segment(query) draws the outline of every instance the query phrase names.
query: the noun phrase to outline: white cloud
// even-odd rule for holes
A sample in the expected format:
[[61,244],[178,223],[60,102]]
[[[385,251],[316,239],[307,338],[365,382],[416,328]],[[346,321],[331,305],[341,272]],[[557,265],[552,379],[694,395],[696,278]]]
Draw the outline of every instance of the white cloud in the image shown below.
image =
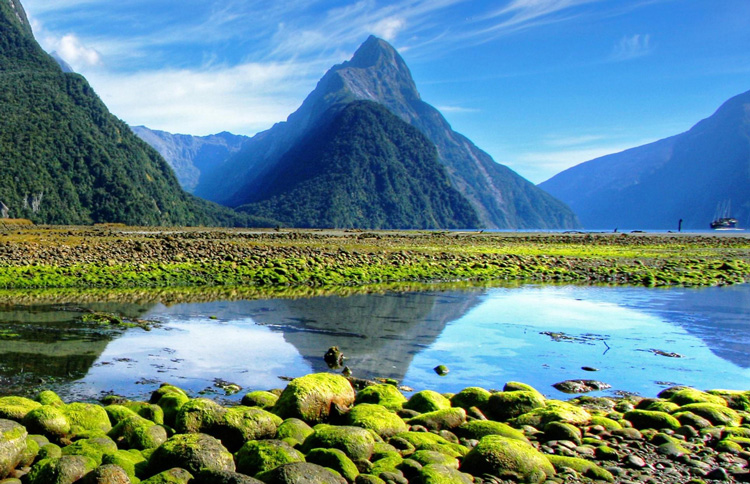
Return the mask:
[[623,37],[614,47],[611,59],[615,61],[623,61],[641,57],[648,55],[651,51],[651,39],[649,34],[635,34],[629,36]]
[[405,19],[397,17],[389,17],[381,20],[371,27],[369,28],[373,34],[384,39],[385,40],[390,42],[394,40],[401,31],[406,27],[406,23]]
[[440,105],[435,108],[444,113],[477,113],[482,111],[476,108],[470,108],[452,105]]
[[78,69],[82,66],[95,66],[101,64],[101,54],[95,49],[85,46],[77,36],[73,34],[67,34],[53,43],[54,48],[61,57],[75,68]]

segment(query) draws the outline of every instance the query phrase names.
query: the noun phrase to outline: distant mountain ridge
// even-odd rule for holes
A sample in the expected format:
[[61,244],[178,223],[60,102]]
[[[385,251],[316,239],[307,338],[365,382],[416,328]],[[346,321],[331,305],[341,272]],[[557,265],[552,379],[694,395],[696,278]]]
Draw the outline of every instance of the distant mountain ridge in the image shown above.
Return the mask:
[[225,208],[193,197],[181,190],[172,171],[159,154],[137,138],[125,124],[110,113],[84,78],[76,74],[64,73],[52,57],[44,52],[34,38],[24,10],[18,0],[0,0],[0,217],[27,218],[38,223],[61,224],[86,224],[102,222],[118,222],[134,225],[241,225],[248,219]]
[[732,215],[744,225],[750,222],[750,90],[728,100],[711,116],[699,122],[687,132],[649,144],[589,161],[566,170],[538,185],[566,203],[576,212],[584,227],[592,229],[677,229],[679,220],[683,220],[683,229],[706,229],[717,214],[717,208],[730,202],[733,209]]
[[356,100],[372,101],[384,106],[403,120],[420,130],[436,146],[440,163],[444,166],[452,186],[469,201],[478,216],[480,225],[489,228],[571,228],[579,226],[576,217],[565,205],[504,166],[498,164],[466,138],[455,132],[437,110],[421,100],[410,72],[404,61],[388,43],[371,36],[357,51],[351,60],[330,69],[297,111],[289,116],[286,122],[279,123],[249,140],[240,152],[230,158],[211,175],[201,179],[195,190],[195,194],[232,207],[255,203],[260,181],[282,158],[286,153],[315,128],[324,113],[337,110]]
[[173,169],[182,188],[189,192],[193,191],[199,182],[201,176],[208,176],[215,168],[232,155],[238,152],[243,144],[250,137],[223,132],[207,136],[196,136],[181,134],[174,134],[158,130],[153,130],[144,126],[130,126],[136,135],[159,152],[162,156]]

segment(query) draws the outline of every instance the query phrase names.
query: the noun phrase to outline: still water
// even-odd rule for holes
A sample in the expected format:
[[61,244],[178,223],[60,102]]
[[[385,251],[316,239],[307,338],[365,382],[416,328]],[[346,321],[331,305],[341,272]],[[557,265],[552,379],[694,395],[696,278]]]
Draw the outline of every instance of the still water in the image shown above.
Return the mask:
[[[652,397],[665,387],[680,384],[703,388],[750,389],[750,285],[700,289],[654,289],[621,287],[551,286],[528,285],[519,287],[355,295],[177,304],[113,304],[37,306],[0,306],[0,392],[21,393],[51,387],[67,398],[98,398],[110,392],[136,398],[146,396],[162,382],[169,382],[195,393],[202,392],[224,397],[216,383],[219,379],[241,385],[244,391],[284,387],[281,378],[328,370],[321,356],[334,344],[342,350],[355,377],[391,377],[412,388],[454,392],[471,385],[500,390],[506,381],[522,381],[555,398],[570,398],[551,387],[554,383],[569,379],[597,379],[613,387],[597,394],[612,395],[619,390]],[[150,332],[139,328],[113,330],[79,321],[89,307],[160,322]],[[451,371],[440,377],[432,369],[442,363]],[[584,371],[581,367],[592,367],[599,371]]]

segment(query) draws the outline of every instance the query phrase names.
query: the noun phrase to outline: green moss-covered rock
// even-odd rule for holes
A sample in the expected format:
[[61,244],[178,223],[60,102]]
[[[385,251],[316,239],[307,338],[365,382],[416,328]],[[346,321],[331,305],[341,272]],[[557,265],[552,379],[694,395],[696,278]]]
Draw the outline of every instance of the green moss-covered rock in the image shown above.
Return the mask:
[[656,400],[651,402],[646,406],[642,410],[658,411],[668,413],[672,413],[679,410],[680,406],[679,404],[670,401],[662,400]]
[[119,466],[112,464],[107,464],[100,466],[88,474],[82,479],[82,483],[89,484],[133,484],[126,471]]
[[684,446],[682,441],[665,433],[658,433],[650,438],[650,442],[657,447],[657,453],[673,458],[678,458],[691,453],[691,451]]
[[141,450],[149,448],[157,448],[166,441],[168,436],[164,427],[156,424],[152,421],[144,418],[128,409],[121,407],[131,413],[121,417],[116,425],[108,432],[108,436],[115,440],[119,447],[127,449],[137,449]]
[[283,421],[279,426],[277,430],[277,438],[281,440],[293,439],[296,443],[301,444],[314,432],[313,428],[303,421],[295,418],[290,418]]
[[150,472],[159,472],[176,467],[180,467],[192,473],[196,473],[204,468],[222,470],[235,471],[235,466],[232,454],[223,446],[219,440],[206,434],[198,433],[194,434],[179,434],[172,437],[154,451],[150,459]]
[[172,468],[161,472],[141,482],[141,484],[187,484],[195,477],[190,472],[182,468]]
[[467,410],[472,407],[476,407],[482,409],[486,406],[492,393],[481,387],[469,387],[462,390],[451,397],[450,402],[453,407],[459,407]]
[[459,460],[455,457],[440,452],[428,450],[419,450],[412,454],[409,458],[414,460],[423,466],[426,466],[432,464],[438,464],[444,466],[451,467],[455,469],[459,469]]
[[299,462],[284,464],[266,472],[261,473],[256,477],[268,484],[346,484],[346,480],[341,476],[331,470],[313,463]]
[[[32,438],[31,436],[27,436],[26,441],[26,448],[23,453],[19,465],[22,467],[27,467],[31,466],[36,459],[40,450],[40,446],[36,439]],[[2,448],[2,437],[0,437],[0,448]],[[2,451],[0,449],[0,455],[2,455]]]
[[371,430],[383,438],[388,438],[399,433],[407,431],[408,427],[407,423],[397,415],[380,405],[363,403],[354,406],[346,416],[346,420],[349,425],[360,427]]
[[113,454],[118,450],[115,442],[111,438],[103,437],[105,438],[82,439],[75,442],[62,448],[62,455],[79,455],[88,457],[95,461],[98,466],[102,464],[103,456],[107,454]]
[[278,400],[278,396],[270,392],[264,391],[253,391],[244,395],[240,403],[245,406],[262,408],[268,410],[272,409]]
[[493,475],[503,479],[514,479],[526,482],[538,483],[555,474],[554,468],[548,459],[541,453],[528,443],[515,439],[510,439],[495,435],[490,435],[481,439],[479,443],[465,456],[460,470],[476,476],[487,474]]
[[381,457],[373,461],[372,466],[369,471],[371,474],[378,476],[387,481],[391,480],[385,474],[393,474],[403,476],[403,472],[399,468],[404,460],[402,456],[398,454],[389,454]]
[[158,405],[145,402],[139,402],[129,401],[122,404],[125,407],[131,410],[141,417],[149,420],[158,425],[164,425],[164,410]]
[[206,398],[196,398],[188,401],[183,404],[178,411],[175,420],[174,428],[177,433],[207,433],[221,421],[227,409],[214,401]]
[[36,408],[27,413],[22,422],[25,427],[31,432],[41,434],[56,441],[70,434],[71,430],[71,425],[66,415],[61,407],[52,405],[44,405]]
[[219,438],[229,451],[237,451],[246,441],[272,438],[276,436],[278,427],[282,423],[282,419],[276,415],[257,407],[238,406],[229,408],[220,416],[218,421],[207,429],[207,433]]
[[149,403],[153,403],[157,405],[162,409],[164,416],[164,424],[174,428],[178,411],[182,406],[190,400],[189,396],[180,388],[170,385],[163,385],[152,393]]
[[54,392],[50,390],[46,390],[39,393],[36,399],[41,405],[49,405],[61,407],[65,405],[62,399]]
[[535,409],[546,407],[546,400],[541,394],[535,391],[519,391],[501,392],[495,393],[491,395],[486,405],[485,412],[489,418],[499,421],[506,421],[510,419],[518,417]]
[[196,475],[194,480],[190,483],[197,484],[262,484],[262,481],[238,472],[222,471],[210,470],[204,469]]
[[14,421],[6,419],[0,419],[0,479],[4,478],[22,462],[24,454],[27,449],[27,442],[28,432],[23,426]]
[[328,468],[335,470],[350,483],[354,482],[359,474],[357,467],[351,459],[342,451],[338,449],[312,449],[306,456],[306,461]]
[[462,445],[453,443],[438,435],[433,433],[421,432],[403,432],[390,441],[397,439],[402,440],[413,446],[417,450],[431,450],[441,452],[453,457],[457,457],[467,455],[469,449]]
[[355,484],[387,484],[384,480],[377,476],[370,474],[365,474],[361,473],[355,481]]
[[512,381],[506,383],[503,388],[503,392],[510,392],[519,391],[534,392],[543,395],[532,386],[521,382],[516,382]]
[[716,443],[715,450],[719,452],[723,452],[737,454],[745,450],[741,444],[730,439],[724,439]]
[[85,403],[75,402],[62,407],[63,412],[70,424],[72,435],[81,435],[90,432],[101,432],[106,434],[112,427],[109,418],[105,409],[100,405]]
[[27,477],[28,484],[71,484],[77,481],[98,467],[97,463],[92,459],[88,457],[79,455],[65,455],[57,459],[45,459],[37,462],[31,469]]
[[709,403],[697,403],[693,404],[684,405],[680,408],[680,412],[687,411],[704,418],[711,422],[713,425],[738,426],[742,423],[742,418],[738,412],[725,406]]
[[645,429],[653,429],[657,430],[664,429],[676,429],[681,426],[680,422],[672,416],[664,412],[644,410],[632,410],[624,414],[624,419],[632,423],[633,427],[640,430]]
[[574,442],[580,445],[583,437],[581,430],[577,427],[571,424],[563,422],[549,422],[544,428],[544,437],[547,441],[554,440],[566,440]]
[[744,391],[726,390],[719,389],[707,391],[707,393],[721,397],[726,401],[729,407],[735,410],[750,412],[750,392]]
[[0,397],[0,419],[6,419],[21,422],[28,412],[40,406],[40,403],[27,398],[14,396],[8,396],[4,397]]
[[519,427],[527,425],[537,428],[542,428],[551,422],[555,421],[568,423],[579,426],[586,425],[590,422],[591,415],[584,409],[565,402],[554,400],[547,400],[545,406],[534,409],[514,419],[513,424]]
[[336,448],[346,453],[352,460],[363,459],[369,459],[373,452],[375,441],[373,434],[369,431],[360,427],[350,426],[336,426],[325,424],[319,424],[314,427],[314,433],[309,436],[303,444],[302,448],[304,452],[308,451],[315,448]]
[[49,443],[40,447],[39,451],[37,456],[39,460],[50,458],[60,458],[62,455],[62,448],[54,443]]
[[472,477],[450,466],[446,466],[438,464],[430,464],[425,466],[420,470],[416,481],[420,484],[470,484],[474,481]]
[[416,411],[420,413],[426,413],[451,408],[450,400],[444,396],[432,390],[424,390],[414,394],[403,406],[404,408]]
[[406,397],[393,385],[387,384],[379,384],[366,387],[356,393],[355,404],[367,403],[380,405],[389,410],[396,411],[400,410],[407,401]]
[[474,420],[465,423],[458,428],[454,430],[457,435],[468,439],[474,439],[478,440],[487,435],[500,435],[509,438],[517,439],[527,442],[528,440],[522,432],[504,423],[490,420]]
[[587,478],[601,481],[614,482],[614,477],[610,472],[594,463],[584,459],[578,458],[555,455],[546,455],[548,459],[558,472],[563,468],[569,468],[574,470],[578,473]]
[[148,462],[142,454],[136,450],[119,450],[110,454],[105,454],[102,458],[102,463],[116,465],[124,470],[133,484],[139,482],[141,477],[145,477],[145,475],[148,470]]
[[719,396],[708,393],[692,388],[685,388],[676,391],[670,396],[669,400],[674,403],[680,406],[697,403],[710,403],[722,406],[728,406],[726,400]]
[[250,441],[244,444],[235,454],[235,460],[238,472],[252,476],[271,470],[283,464],[305,461],[305,456],[285,442],[280,440],[260,440],[258,441]]
[[590,425],[594,426],[598,425],[603,427],[605,430],[609,431],[616,430],[622,428],[619,422],[607,417],[596,415],[592,415],[591,418]]
[[412,418],[406,422],[410,425],[420,425],[426,427],[427,429],[436,431],[446,429],[450,430],[460,426],[466,422],[467,415],[465,409],[460,408],[450,408],[428,412]]
[[346,409],[353,404],[355,397],[354,390],[348,380],[340,375],[328,373],[317,373],[308,375],[292,380],[284,390],[273,408],[273,412],[283,418],[298,418],[308,423],[317,423],[324,422],[329,416],[334,408]]

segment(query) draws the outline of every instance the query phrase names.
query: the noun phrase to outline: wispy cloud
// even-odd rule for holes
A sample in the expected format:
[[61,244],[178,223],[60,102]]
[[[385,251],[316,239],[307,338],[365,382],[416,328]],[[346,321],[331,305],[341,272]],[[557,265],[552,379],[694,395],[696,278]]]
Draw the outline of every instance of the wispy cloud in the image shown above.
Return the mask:
[[444,113],[474,113],[481,112],[481,110],[476,108],[470,108],[452,105],[440,105],[435,108]]
[[648,34],[634,34],[632,35],[623,37],[615,46],[611,56],[611,60],[616,61],[625,61],[645,56],[651,53],[651,36]]

